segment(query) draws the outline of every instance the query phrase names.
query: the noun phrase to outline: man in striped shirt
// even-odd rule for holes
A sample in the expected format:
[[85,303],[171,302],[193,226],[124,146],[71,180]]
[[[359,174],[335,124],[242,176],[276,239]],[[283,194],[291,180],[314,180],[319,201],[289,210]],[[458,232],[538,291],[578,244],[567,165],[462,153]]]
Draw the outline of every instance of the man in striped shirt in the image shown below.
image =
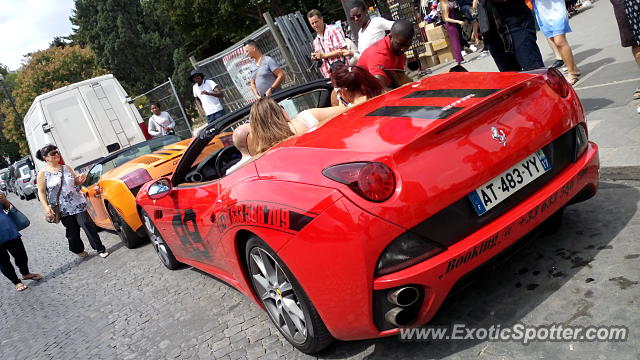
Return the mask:
[[316,31],[317,35],[313,42],[314,51],[311,55],[311,59],[315,61],[323,61],[320,70],[323,76],[330,77],[330,65],[334,62],[340,60],[348,64],[348,58],[344,56],[347,51],[347,44],[344,33],[339,27],[325,24],[322,15],[319,10],[313,9],[307,13],[308,20],[312,28]]

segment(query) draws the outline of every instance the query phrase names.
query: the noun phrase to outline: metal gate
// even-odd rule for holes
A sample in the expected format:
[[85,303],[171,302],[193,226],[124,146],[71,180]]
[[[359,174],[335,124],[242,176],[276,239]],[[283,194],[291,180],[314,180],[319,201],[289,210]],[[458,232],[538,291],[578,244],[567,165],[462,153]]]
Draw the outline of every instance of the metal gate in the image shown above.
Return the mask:
[[139,112],[142,117],[148,124],[148,120],[151,116],[150,105],[156,102],[160,103],[161,110],[169,113],[176,123],[175,130],[176,135],[184,139],[193,137],[192,129],[178,96],[172,81],[169,77],[166,82],[148,91],[129,100],[130,103],[134,103]]
[[[249,79],[248,74],[236,71],[233,67],[232,62],[245,64],[251,60],[244,54],[243,47],[244,43],[250,39],[256,41],[263,54],[272,57],[280,66],[286,75],[282,88],[304,84],[313,80],[322,78],[320,72],[313,66],[310,57],[312,50],[313,35],[307,27],[305,18],[299,12],[276,18],[274,30],[278,32],[274,35],[271,29],[267,24],[232,46],[221,52],[208,58],[193,63],[193,67],[204,73],[207,79],[211,79],[222,88],[225,96],[222,101],[227,112],[234,111],[251,103],[255,100],[247,85]],[[280,36],[284,42],[284,48],[278,46],[275,36]],[[264,18],[270,18],[267,13]]]

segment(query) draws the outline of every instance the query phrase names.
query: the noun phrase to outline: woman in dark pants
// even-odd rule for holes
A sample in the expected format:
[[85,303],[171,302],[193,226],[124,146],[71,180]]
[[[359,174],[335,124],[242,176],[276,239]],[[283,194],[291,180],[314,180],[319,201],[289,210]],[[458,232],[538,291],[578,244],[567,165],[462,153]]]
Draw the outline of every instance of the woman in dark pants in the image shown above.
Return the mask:
[[42,275],[30,273],[28,266],[28,258],[23,244],[16,226],[13,221],[4,211],[9,209],[11,204],[3,193],[0,193],[0,202],[1,206],[0,213],[0,272],[14,284],[17,291],[22,291],[28,288],[23,284],[16,274],[13,266],[10,261],[10,254],[14,259],[14,261],[22,276],[22,280],[38,280],[42,279]]
[[70,251],[83,258],[88,255],[84,248],[84,244],[80,237],[80,229],[83,229],[92,248],[97,251],[100,257],[105,258],[109,255],[100,239],[95,226],[87,212],[87,203],[82,193],[77,187],[86,180],[86,175],[77,175],[69,166],[60,164],[61,157],[57,147],[52,145],[47,145],[36,152],[36,158],[47,163],[45,168],[39,172],[37,181],[40,202],[47,216],[53,215],[52,205],[58,205],[62,223],[65,227]]

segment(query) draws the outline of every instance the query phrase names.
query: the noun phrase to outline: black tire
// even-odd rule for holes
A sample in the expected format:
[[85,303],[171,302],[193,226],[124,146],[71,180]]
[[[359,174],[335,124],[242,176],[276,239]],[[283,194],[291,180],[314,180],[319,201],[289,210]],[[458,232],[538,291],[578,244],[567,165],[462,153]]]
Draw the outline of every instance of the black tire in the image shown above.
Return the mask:
[[[283,336],[297,349],[307,354],[315,354],[329,346],[334,340],[321,319],[315,308],[298,282],[286,265],[266,243],[256,236],[252,236],[247,243],[245,251],[246,269],[253,291],[264,307],[273,323]],[[278,277],[277,286],[273,284],[273,289],[258,290],[261,282],[256,278],[262,276],[262,271],[256,261],[260,261],[267,262],[273,261],[282,271],[286,277]],[[285,312],[284,298],[293,300],[294,309],[303,313],[304,326],[306,334],[302,334],[298,331],[292,335],[292,331],[288,330],[289,326],[296,325],[294,320],[300,320],[299,316],[294,319],[291,315],[295,312],[291,308],[291,300],[288,306],[289,310]],[[290,288],[285,284],[291,284]],[[272,269],[277,267],[272,265]]]
[[133,230],[122,218],[117,211],[111,204],[107,203],[107,211],[115,229],[125,247],[130,249],[134,248],[140,244],[143,240]]
[[183,264],[177,261],[170,248],[166,243],[150,217],[144,210],[141,210],[141,217],[143,222],[143,226],[148,234],[151,243],[160,260],[168,269],[173,270],[180,268]]

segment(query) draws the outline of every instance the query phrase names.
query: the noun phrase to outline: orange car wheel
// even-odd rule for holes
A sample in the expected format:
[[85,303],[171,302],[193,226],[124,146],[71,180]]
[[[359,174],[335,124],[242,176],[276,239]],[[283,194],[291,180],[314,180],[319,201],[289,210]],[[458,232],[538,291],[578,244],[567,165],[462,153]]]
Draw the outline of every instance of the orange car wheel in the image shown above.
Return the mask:
[[140,244],[142,240],[133,230],[122,218],[116,210],[111,204],[107,203],[107,211],[115,229],[124,245],[129,249],[134,248]]

